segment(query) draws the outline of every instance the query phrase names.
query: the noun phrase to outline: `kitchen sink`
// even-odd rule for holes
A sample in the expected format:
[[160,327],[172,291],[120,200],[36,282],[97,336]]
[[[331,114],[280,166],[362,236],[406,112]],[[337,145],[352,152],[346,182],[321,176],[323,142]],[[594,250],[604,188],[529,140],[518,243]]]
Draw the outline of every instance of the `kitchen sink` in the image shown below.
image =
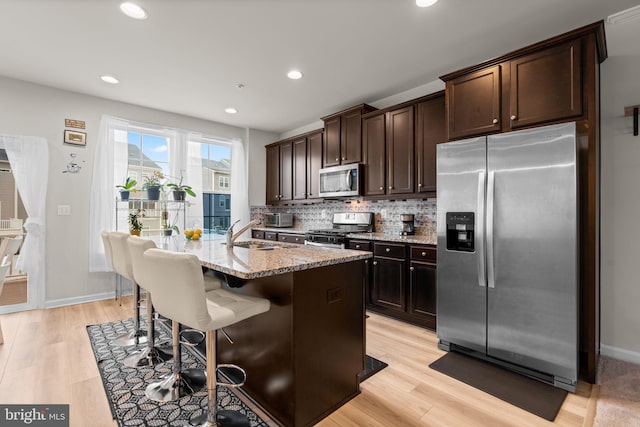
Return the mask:
[[265,242],[251,241],[243,241],[239,242],[234,242],[234,247],[238,247],[250,249],[254,249],[267,250],[278,248],[279,246],[272,243]]

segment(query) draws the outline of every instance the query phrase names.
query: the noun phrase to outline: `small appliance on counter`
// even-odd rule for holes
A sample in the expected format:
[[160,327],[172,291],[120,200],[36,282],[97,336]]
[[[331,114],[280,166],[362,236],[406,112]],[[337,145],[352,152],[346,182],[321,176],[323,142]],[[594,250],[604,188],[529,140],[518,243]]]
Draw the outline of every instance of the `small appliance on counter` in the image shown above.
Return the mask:
[[414,214],[401,214],[402,227],[401,231],[401,235],[405,236],[410,235],[415,235]]
[[293,214],[289,213],[264,213],[264,225],[267,227],[273,227],[282,228],[293,227]]

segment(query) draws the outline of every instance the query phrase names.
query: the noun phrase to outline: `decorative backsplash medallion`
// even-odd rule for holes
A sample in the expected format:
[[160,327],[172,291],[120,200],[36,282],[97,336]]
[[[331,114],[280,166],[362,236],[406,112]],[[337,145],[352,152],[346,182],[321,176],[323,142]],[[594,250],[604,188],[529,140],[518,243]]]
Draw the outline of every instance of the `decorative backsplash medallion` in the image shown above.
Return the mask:
[[407,213],[414,214],[415,218],[416,235],[436,235],[436,199],[420,200],[376,201],[360,201],[356,200],[344,201],[328,201],[317,204],[285,206],[251,206],[251,220],[256,219],[263,222],[263,213],[292,213],[294,217],[294,229],[305,230],[331,228],[333,213],[342,212],[375,212],[375,231],[379,232],[399,235],[401,231],[401,214]]

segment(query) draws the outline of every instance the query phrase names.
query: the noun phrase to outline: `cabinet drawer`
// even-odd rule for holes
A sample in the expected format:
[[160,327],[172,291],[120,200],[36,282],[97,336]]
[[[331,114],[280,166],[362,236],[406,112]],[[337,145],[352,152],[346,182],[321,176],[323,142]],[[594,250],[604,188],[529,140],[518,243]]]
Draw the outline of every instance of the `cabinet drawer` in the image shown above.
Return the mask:
[[347,249],[359,250],[366,251],[371,251],[371,242],[367,241],[359,240],[350,240],[347,245]]
[[264,239],[265,237],[265,232],[260,230],[252,230],[252,238],[257,239]]
[[279,233],[266,231],[264,234],[264,239],[267,240],[277,241],[278,240],[277,238],[278,234]]
[[379,256],[397,258],[404,259],[406,256],[405,245],[403,244],[377,243],[374,243],[374,255]]
[[418,260],[431,262],[435,263],[437,258],[437,250],[436,248],[420,246],[410,246],[410,255],[412,260]]
[[278,241],[303,244],[304,242],[304,235],[298,234],[293,234],[279,233],[277,237]]

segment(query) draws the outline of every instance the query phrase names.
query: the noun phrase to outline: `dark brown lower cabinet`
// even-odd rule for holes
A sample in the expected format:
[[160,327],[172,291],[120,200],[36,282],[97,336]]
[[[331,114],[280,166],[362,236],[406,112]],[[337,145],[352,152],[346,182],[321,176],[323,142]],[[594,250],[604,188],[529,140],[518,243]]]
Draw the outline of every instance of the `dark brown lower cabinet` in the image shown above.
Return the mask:
[[408,313],[412,315],[423,319],[431,329],[435,329],[436,313],[436,264],[411,261],[409,269],[410,270],[409,279],[409,298]]
[[435,330],[436,326],[436,247],[429,245],[412,245],[408,244],[379,242],[353,239],[347,245],[347,249],[374,251],[374,258],[366,264],[369,268],[365,275],[365,298],[367,310],[382,314],[420,326]]

